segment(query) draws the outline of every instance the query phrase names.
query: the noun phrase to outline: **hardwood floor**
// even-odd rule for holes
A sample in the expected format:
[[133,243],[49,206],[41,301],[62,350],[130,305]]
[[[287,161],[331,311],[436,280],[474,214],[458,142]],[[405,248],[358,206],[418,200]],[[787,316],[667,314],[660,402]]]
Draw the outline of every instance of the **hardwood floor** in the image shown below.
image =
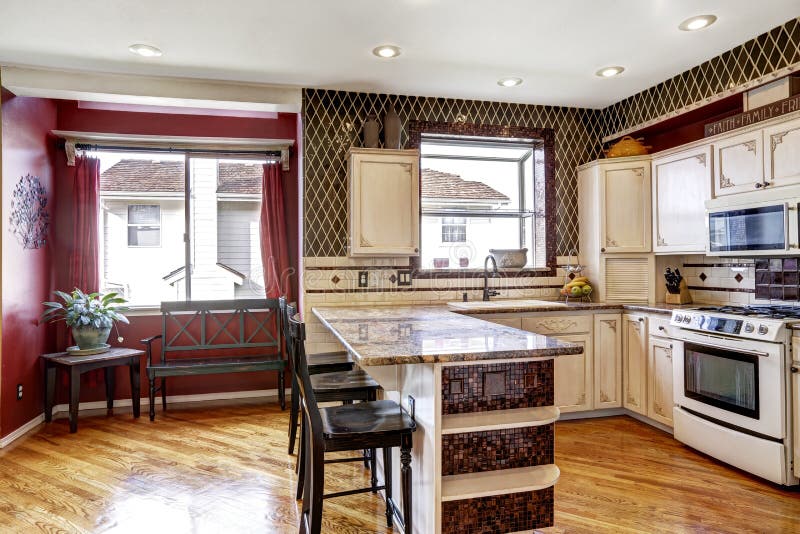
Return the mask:
[[[44,426],[0,452],[0,532],[6,532],[212,533],[295,533],[298,511],[294,498],[294,457],[285,453],[288,412],[282,412],[273,404],[253,403],[193,409],[177,406],[150,423],[146,417],[133,421],[128,413],[111,416],[81,416],[78,434],[69,434],[65,418]],[[563,473],[556,489],[556,528],[564,532],[800,532],[800,493],[782,490],[719,464],[676,443],[670,436],[627,417],[559,422],[556,428],[556,461]],[[371,493],[325,501],[324,532],[339,533],[386,532],[382,501]],[[367,484],[364,468],[359,463],[327,465],[326,484],[329,492]]]

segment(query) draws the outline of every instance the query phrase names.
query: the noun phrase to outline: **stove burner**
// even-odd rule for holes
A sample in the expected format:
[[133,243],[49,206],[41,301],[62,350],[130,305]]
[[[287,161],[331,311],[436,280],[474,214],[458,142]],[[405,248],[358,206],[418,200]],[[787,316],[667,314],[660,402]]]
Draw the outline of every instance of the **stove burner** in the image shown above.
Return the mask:
[[693,311],[700,311],[720,313],[750,317],[759,318],[780,319],[800,319],[800,307],[790,306],[774,306],[766,305],[764,306],[710,306],[697,308]]

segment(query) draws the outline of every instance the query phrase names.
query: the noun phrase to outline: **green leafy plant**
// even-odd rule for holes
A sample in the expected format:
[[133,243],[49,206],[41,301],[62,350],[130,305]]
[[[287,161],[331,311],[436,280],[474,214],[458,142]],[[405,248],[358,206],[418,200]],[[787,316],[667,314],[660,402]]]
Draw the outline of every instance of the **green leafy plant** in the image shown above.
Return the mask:
[[41,317],[41,322],[65,321],[68,326],[74,328],[88,327],[99,329],[110,328],[118,321],[128,324],[128,319],[121,312],[129,309],[124,305],[127,301],[118,294],[113,292],[102,295],[98,293],[86,293],[76,288],[71,294],[60,291],[53,292],[64,302],[51,301],[42,303],[47,308]]

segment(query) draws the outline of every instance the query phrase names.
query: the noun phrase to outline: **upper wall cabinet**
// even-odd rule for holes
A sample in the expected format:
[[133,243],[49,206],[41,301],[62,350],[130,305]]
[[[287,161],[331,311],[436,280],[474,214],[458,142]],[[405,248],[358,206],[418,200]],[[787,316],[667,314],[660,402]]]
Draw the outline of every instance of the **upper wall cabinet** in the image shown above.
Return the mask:
[[714,151],[714,196],[720,196],[756,190],[764,186],[764,162],[762,130],[755,130],[716,141],[713,145]]
[[765,180],[768,187],[795,184],[800,183],[800,118],[769,127],[764,130],[765,156],[764,167],[766,176]]
[[712,178],[712,151],[710,146],[706,145],[660,157],[654,157],[652,165],[653,197],[653,250],[657,253],[681,253],[704,252],[706,244],[705,219],[705,201],[710,198]]
[[600,245],[600,253],[610,253],[651,252],[651,204],[650,157],[646,156],[616,160],[601,160],[580,168],[578,176],[579,186],[579,215],[581,234],[580,250],[583,254],[594,246],[584,247],[584,240],[589,240]]
[[349,255],[354,256],[415,256],[419,254],[419,151],[412,150],[351,149],[349,155],[348,175],[349,193]]

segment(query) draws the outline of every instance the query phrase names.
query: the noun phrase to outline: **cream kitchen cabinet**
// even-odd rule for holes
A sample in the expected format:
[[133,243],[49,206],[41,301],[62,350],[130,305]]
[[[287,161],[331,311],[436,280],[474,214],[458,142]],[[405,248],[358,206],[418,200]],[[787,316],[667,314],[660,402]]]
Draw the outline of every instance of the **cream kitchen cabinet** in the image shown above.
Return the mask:
[[794,361],[791,368],[792,392],[793,420],[793,452],[794,474],[800,479],[800,337],[793,337],[792,342],[792,350]]
[[580,241],[580,250],[582,254],[592,251],[599,245],[599,253],[634,253],[651,251],[651,189],[650,172],[651,164],[649,156],[596,161],[580,167],[578,174]]
[[554,368],[555,404],[563,412],[571,412],[592,410],[593,366],[593,346],[591,333],[559,336],[554,336],[561,340],[582,346],[584,350],[582,354],[562,356],[555,359]]
[[599,409],[621,407],[622,403],[621,340],[622,342],[621,314],[595,314],[594,319],[594,408]]
[[764,159],[765,184],[770,184],[766,187],[789,185],[800,183],[800,118],[774,125],[763,130],[764,148]]
[[562,356],[555,359],[554,366],[555,403],[563,413],[591,410],[593,398],[593,358],[592,317],[587,315],[571,315],[569,316],[552,316],[526,317],[522,319],[521,326],[523,330],[539,333],[582,346],[584,350],[581,354]]
[[622,365],[623,369],[623,407],[642,415],[647,415],[647,400],[648,378],[647,372],[648,350],[648,336],[647,317],[639,314],[626,314],[622,315],[623,329]]
[[648,402],[647,417],[670,427],[673,427],[673,369],[672,360],[673,342],[668,339],[654,336],[649,339],[648,362]]
[[654,158],[652,164],[653,245],[653,251],[657,253],[681,253],[704,252],[706,247],[705,201],[711,198],[712,174],[712,152],[710,144]]
[[764,163],[762,130],[753,130],[744,133],[713,141],[714,171],[714,193],[716,197],[743,192],[752,191],[762,188],[764,180]]
[[419,152],[414,150],[356,149],[351,149],[349,153],[348,175],[349,195],[348,203],[349,223],[349,256],[417,256],[419,252],[419,223],[420,219],[419,192]]

